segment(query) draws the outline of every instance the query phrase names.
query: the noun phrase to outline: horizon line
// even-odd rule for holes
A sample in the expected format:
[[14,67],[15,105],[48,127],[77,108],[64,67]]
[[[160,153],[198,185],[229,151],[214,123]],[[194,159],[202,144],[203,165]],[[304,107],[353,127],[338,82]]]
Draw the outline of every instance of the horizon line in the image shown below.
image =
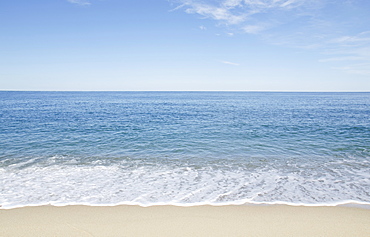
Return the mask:
[[0,89],[0,92],[259,92],[280,93],[370,93],[370,91],[310,91],[290,90],[286,90],[288,91],[282,90],[30,90],[4,89]]

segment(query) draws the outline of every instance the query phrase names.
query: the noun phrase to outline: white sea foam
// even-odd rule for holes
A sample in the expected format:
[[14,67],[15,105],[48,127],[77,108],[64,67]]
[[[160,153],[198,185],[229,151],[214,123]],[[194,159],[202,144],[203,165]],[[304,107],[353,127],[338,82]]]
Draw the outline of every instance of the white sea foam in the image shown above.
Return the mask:
[[369,174],[366,172],[367,168],[356,170],[356,175],[353,174],[354,170],[349,168],[340,172],[333,170],[323,173],[319,170],[287,172],[273,167],[250,169],[231,167],[227,168],[182,166],[178,167],[167,165],[143,165],[134,167],[123,164],[115,164],[108,166],[66,165],[34,166],[19,169],[14,167],[0,168],[0,179],[2,183],[0,190],[0,205],[4,208],[35,205],[74,205],[78,204],[87,205],[116,205],[121,204],[146,206],[157,205],[170,205],[189,206],[198,205],[263,204],[311,205],[316,206],[327,205],[331,206],[349,203],[370,204],[369,183]]

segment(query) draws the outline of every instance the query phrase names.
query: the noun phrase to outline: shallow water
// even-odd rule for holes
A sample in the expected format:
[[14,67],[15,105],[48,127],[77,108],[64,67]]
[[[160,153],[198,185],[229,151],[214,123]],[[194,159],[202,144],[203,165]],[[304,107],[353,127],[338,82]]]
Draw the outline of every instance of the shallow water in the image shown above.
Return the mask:
[[247,92],[3,92],[0,95],[0,203],[3,207],[50,204],[57,205],[76,204],[99,205],[131,204],[148,205],[163,204],[186,205],[211,204],[217,205],[251,203],[281,203],[315,205],[330,205],[349,202],[370,203],[370,93],[281,93]]

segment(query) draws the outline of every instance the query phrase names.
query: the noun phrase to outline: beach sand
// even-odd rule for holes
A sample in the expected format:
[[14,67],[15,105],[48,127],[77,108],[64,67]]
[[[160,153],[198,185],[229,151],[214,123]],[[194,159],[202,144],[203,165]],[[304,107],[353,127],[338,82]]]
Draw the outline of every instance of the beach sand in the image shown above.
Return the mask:
[[73,206],[57,207],[51,206],[27,207],[8,209],[0,209],[0,236],[124,236],[251,236],[301,236],[333,236],[370,237],[370,210],[350,207],[297,207],[281,205],[263,206],[200,206],[190,207],[160,206],[144,207],[123,205],[110,207]]

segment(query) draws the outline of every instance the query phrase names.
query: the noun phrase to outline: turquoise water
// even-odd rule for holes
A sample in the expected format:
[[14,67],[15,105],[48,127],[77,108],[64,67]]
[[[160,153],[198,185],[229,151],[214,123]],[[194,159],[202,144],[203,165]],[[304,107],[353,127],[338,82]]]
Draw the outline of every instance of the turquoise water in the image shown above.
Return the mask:
[[279,203],[317,205],[332,205],[349,202],[370,203],[370,93],[285,93],[251,92],[11,92],[1,91],[0,97],[0,204],[5,208],[18,206],[50,204],[55,205],[79,204],[96,205],[134,204],[145,205],[168,204],[185,205],[212,204],[216,205],[254,203]]

